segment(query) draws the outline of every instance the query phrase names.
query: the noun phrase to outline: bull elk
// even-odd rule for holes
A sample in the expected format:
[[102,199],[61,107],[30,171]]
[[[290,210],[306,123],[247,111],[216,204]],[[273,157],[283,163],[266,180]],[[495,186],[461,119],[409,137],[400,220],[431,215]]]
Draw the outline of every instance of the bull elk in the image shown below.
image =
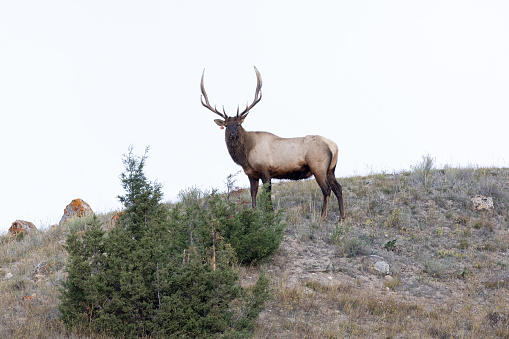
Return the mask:
[[253,208],[256,208],[256,197],[260,178],[264,184],[268,183],[267,189],[270,193],[271,178],[298,180],[308,178],[313,174],[323,193],[322,217],[326,218],[329,199],[332,189],[338,200],[341,218],[345,218],[341,186],[335,178],[335,172],[338,156],[338,147],[334,142],[321,136],[314,135],[292,138],[282,138],[267,132],[251,132],[244,129],[242,124],[250,111],[262,98],[261,88],[262,80],[259,71],[254,67],[257,79],[257,84],[254,101],[241,112],[237,106],[237,115],[229,117],[225,112],[224,107],[222,113],[210,105],[204,86],[204,69],[201,80],[201,104],[222,118],[214,120],[217,125],[225,128],[225,139],[228,151],[234,162],[242,167],[250,182],[250,190]]

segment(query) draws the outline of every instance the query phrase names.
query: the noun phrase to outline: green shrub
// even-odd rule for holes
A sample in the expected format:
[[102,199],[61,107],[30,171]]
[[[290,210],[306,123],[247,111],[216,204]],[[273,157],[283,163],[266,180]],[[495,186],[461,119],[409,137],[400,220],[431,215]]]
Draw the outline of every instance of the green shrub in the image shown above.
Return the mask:
[[[238,284],[238,273],[234,270],[235,248],[244,262],[260,261],[278,248],[282,234],[281,217],[263,204],[255,211],[237,210],[235,205],[226,203],[215,193],[206,198],[205,205],[199,203],[200,196],[193,193],[184,206],[178,205],[170,210],[160,202],[162,198],[161,186],[147,181],[143,171],[146,158],[133,156],[131,148],[123,161],[127,171],[120,176],[126,195],[118,197],[125,207],[125,212],[119,219],[118,225],[107,234],[102,231],[97,218],[92,218],[90,226],[84,229],[71,229],[65,245],[69,255],[68,278],[62,285],[59,309],[63,321],[70,330],[81,331],[86,330],[91,337],[98,333],[127,338],[147,337],[200,337],[223,336],[235,338],[248,335],[268,295],[268,280],[262,275],[250,293]],[[250,250],[244,247],[249,241],[252,245]]]
[[285,225],[281,222],[283,215],[279,212],[274,212],[269,195],[263,190],[259,193],[258,207],[255,209],[245,207],[237,213],[234,217],[227,221],[225,231],[225,239],[233,248],[236,251],[238,259],[243,263],[247,264],[260,262],[274,253],[279,247],[283,237],[283,233]]
[[[173,217],[178,218],[186,225],[186,231],[174,235],[184,241],[196,243],[197,238],[200,242],[210,247],[212,244],[210,240],[206,240],[211,232],[216,233],[223,241],[231,246],[235,252],[237,259],[244,264],[258,263],[274,253],[279,247],[282,240],[285,224],[281,222],[282,216],[280,211],[274,212],[268,194],[263,190],[259,194],[258,207],[254,209],[243,205],[238,205],[230,201],[225,201],[217,192],[213,192],[209,195],[198,195],[194,192],[180,197],[185,203],[185,213],[178,213]],[[207,208],[200,208],[200,199],[205,199],[203,204]],[[192,200],[192,196],[200,196],[204,198]]]

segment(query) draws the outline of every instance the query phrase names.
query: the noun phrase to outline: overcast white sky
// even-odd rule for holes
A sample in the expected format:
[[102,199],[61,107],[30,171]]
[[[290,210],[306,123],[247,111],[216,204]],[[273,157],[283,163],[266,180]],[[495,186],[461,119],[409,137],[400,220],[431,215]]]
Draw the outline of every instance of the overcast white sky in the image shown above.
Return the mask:
[[[166,200],[174,199],[180,190],[191,187],[224,189],[225,178],[240,169],[230,158],[224,142],[224,132],[212,122],[217,116],[201,106],[199,84],[202,69],[206,68],[205,82],[210,101],[233,114],[238,103],[252,102],[256,83],[253,64],[260,70],[263,80],[263,98],[243,124],[247,130],[264,130],[286,137],[320,134],[335,141],[339,147],[339,161],[336,173],[339,177],[383,171],[391,172],[411,168],[428,152],[439,164],[493,166],[508,166],[509,2],[505,1],[167,1],[100,1],[5,1],[0,4],[0,181],[0,234],[5,233],[15,219],[31,220],[39,229],[58,222],[66,205],[74,198],[82,198],[97,212],[108,212],[121,207],[116,196],[123,193],[118,176],[123,171],[122,156],[131,144],[140,156],[146,146],[151,146],[146,171],[149,178],[163,183]],[[248,187],[248,179],[241,173],[238,184]]]

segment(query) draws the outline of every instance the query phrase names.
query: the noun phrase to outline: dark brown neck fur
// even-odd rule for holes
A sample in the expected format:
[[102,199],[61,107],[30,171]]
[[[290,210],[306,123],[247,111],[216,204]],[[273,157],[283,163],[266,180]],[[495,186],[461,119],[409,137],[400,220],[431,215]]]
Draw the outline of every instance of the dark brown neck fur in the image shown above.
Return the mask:
[[247,157],[248,151],[246,146],[247,144],[247,132],[240,126],[239,134],[237,139],[230,139],[227,132],[225,135],[225,139],[228,151],[232,158],[234,162],[243,167],[243,168],[248,165]]

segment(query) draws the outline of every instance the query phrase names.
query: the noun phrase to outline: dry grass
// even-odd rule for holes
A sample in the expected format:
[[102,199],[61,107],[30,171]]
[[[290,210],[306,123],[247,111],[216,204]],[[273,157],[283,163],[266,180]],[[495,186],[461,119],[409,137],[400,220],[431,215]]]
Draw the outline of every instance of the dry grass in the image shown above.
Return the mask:
[[[273,202],[285,211],[287,227],[284,243],[272,259],[258,267],[240,267],[241,281],[247,285],[253,284],[260,270],[265,270],[271,279],[273,298],[267,304],[256,325],[255,338],[410,338],[464,338],[509,337],[509,281],[507,252],[509,247],[509,169],[483,168],[453,168],[435,169],[424,157],[423,162],[408,172],[345,178],[339,180],[343,187],[347,217],[346,222],[338,223],[339,213],[336,198],[331,198],[327,220],[320,219],[322,194],[314,180],[273,184]],[[60,281],[65,278],[66,253],[62,245],[71,228],[86,229],[87,220],[80,219],[56,229],[33,232],[24,237],[0,236],[0,337],[79,338],[76,334],[67,332],[60,320],[57,307]],[[487,213],[472,210],[470,198],[479,194],[493,197],[495,209]],[[391,267],[390,277],[372,270],[365,260],[371,255],[381,256]],[[248,190],[240,190],[231,197],[241,202],[250,200]],[[43,260],[45,264],[42,272],[32,272]],[[104,228],[108,226],[109,216],[102,216]]]
[[[60,320],[57,306],[58,302],[60,281],[66,277],[64,270],[67,254],[63,246],[67,234],[73,229],[84,230],[90,222],[90,218],[83,218],[65,224],[56,228],[44,231],[34,231],[24,236],[16,236],[5,235],[0,237],[0,297],[2,304],[0,311],[0,338],[74,338],[89,337],[67,332],[63,324]],[[103,224],[107,227],[108,216],[102,216]],[[35,270],[38,265],[41,269]]]
[[[409,172],[340,179],[344,191],[347,219],[344,223],[337,223],[339,215],[335,198],[329,208],[329,219],[321,221],[316,218],[321,205],[321,195],[315,181],[274,184],[274,190],[279,206],[286,209],[288,226],[285,242],[277,256],[262,267],[273,274],[274,298],[259,320],[256,335],[265,338],[341,338],[346,337],[389,338],[393,337],[456,338],[509,337],[509,283],[507,251],[509,246],[509,170],[490,168],[446,168],[439,170],[431,169],[428,163]],[[367,268],[364,259],[372,254],[383,257],[391,268],[391,277],[386,277]],[[473,210],[470,198],[478,194],[494,197],[495,209],[486,213]]]

